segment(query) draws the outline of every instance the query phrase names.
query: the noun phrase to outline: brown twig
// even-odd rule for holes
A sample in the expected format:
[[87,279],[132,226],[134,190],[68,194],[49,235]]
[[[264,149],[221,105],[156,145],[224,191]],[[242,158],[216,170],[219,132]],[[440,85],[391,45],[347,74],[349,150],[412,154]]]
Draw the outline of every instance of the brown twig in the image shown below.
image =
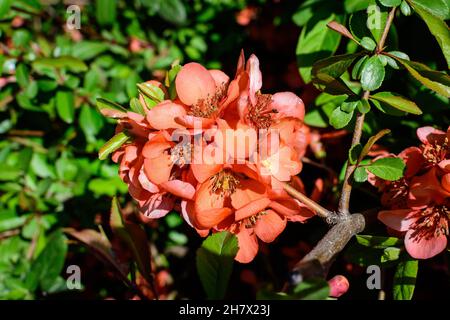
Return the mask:
[[[338,221],[303,259],[297,263],[292,272],[288,282],[284,289],[294,286],[309,277],[326,277],[329,268],[335,258],[344,248],[353,236],[364,230],[365,226],[369,221],[369,217],[365,217],[358,213],[350,214],[349,207],[350,196],[352,188],[351,181],[351,175],[355,169],[355,165],[348,165],[346,171],[340,199],[338,213],[337,212]],[[358,112],[352,139],[352,147],[360,142],[365,118],[364,114]],[[395,15],[395,7],[393,7],[389,14],[386,25],[379,43],[377,47],[377,53],[379,53],[384,49],[384,45]],[[364,91],[362,99],[368,99],[370,95],[370,91]]]

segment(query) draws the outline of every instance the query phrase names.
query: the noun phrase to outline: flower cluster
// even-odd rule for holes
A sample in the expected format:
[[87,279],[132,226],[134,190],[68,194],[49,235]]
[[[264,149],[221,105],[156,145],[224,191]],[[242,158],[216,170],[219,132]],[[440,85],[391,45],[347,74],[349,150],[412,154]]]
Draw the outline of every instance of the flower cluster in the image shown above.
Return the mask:
[[290,91],[271,94],[261,93],[262,78],[257,57],[252,55],[247,62],[241,52],[235,77],[231,79],[221,70],[209,70],[197,63],[189,63],[181,67],[176,75],[173,86],[167,87],[155,80],[143,84],[149,88],[156,88],[164,93],[164,99],[154,106],[149,106],[144,95],[140,95],[140,103],[145,106],[143,114],[131,112],[119,112],[113,116],[120,119],[116,132],[125,131],[133,138],[113,153],[113,160],[120,164],[120,176],[128,185],[130,194],[136,201],[140,210],[140,220],[145,223],[164,216],[172,210],[179,210],[186,222],[204,237],[211,232],[227,230],[237,236],[239,243],[239,251],[235,259],[243,263],[251,262],[258,252],[258,241],[272,242],[284,229],[288,221],[303,222],[315,214],[298,201],[290,197],[283,189],[283,183],[289,183],[303,192],[302,182],[297,176],[302,168],[301,158],[304,154],[309,138],[303,125],[304,105],[301,99]]
[[422,127],[417,130],[418,137],[422,143],[419,147],[410,147],[402,151],[398,156],[403,159],[406,165],[404,177],[397,181],[391,182],[381,181],[372,176],[370,180],[375,185],[383,192],[381,200],[383,205],[389,209],[379,212],[378,217],[382,222],[390,228],[405,235],[405,248],[413,258],[424,259],[431,258],[444,250],[447,246],[447,239],[449,235],[450,217],[450,149],[449,145],[450,133],[450,126],[446,132],[429,127]]

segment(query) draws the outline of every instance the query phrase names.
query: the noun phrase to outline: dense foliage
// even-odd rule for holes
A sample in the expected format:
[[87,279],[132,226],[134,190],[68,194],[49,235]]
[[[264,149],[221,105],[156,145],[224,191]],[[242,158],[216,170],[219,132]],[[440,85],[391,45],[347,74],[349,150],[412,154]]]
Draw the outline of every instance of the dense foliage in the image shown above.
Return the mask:
[[[136,97],[143,92],[135,85],[154,78],[164,84],[167,70],[190,61],[200,62],[208,69],[222,69],[232,76],[241,49],[259,56],[264,79],[263,92],[292,90],[304,100],[307,109],[304,121],[312,134],[301,176],[308,195],[313,190],[320,194],[315,198],[326,208],[336,208],[348,161],[354,167],[353,180],[352,212],[382,207],[379,190],[365,181],[378,178],[394,181],[403,176],[405,164],[399,157],[371,158],[400,153],[405,147],[418,146],[417,127],[432,126],[446,131],[449,123],[449,79],[446,72],[450,58],[450,37],[446,21],[450,17],[448,0],[391,0],[306,0],[299,4],[292,1],[208,0],[180,0],[90,1],[80,9],[80,29],[69,29],[67,22],[73,13],[60,1],[0,0],[0,164],[0,299],[33,299],[46,297],[127,298],[154,298],[157,290],[160,298],[221,298],[225,296],[285,298],[284,294],[272,293],[281,289],[292,266],[307,253],[326,231],[326,226],[318,218],[304,225],[290,225],[274,244],[262,245],[258,257],[249,265],[232,264],[238,248],[236,238],[219,232],[204,241],[185,223],[176,210],[143,226],[127,220],[137,209],[117,173],[118,165],[99,152],[115,132],[115,120],[102,117],[100,109],[117,105],[137,111]],[[339,257],[330,274],[345,274],[352,286],[346,297],[361,296],[374,299],[379,292],[366,290],[364,266],[379,264],[387,274],[383,288],[394,299],[411,299],[415,282],[402,283],[404,277],[416,279],[418,263],[406,252],[400,235],[388,236],[384,225],[375,219],[362,234],[354,238]],[[441,289],[432,294],[449,296],[450,289],[448,254],[446,250],[442,255],[426,262],[416,290],[419,297],[431,296],[429,283],[439,283]],[[294,289],[291,298],[327,298],[330,294],[327,282],[315,279]],[[66,282],[69,265],[80,265],[83,290],[68,290]],[[359,114],[365,114],[363,141],[347,151]],[[383,48],[378,48],[392,7],[398,8]],[[381,17],[381,24],[374,29],[366,28],[372,14]],[[381,11],[366,11],[375,2]]]

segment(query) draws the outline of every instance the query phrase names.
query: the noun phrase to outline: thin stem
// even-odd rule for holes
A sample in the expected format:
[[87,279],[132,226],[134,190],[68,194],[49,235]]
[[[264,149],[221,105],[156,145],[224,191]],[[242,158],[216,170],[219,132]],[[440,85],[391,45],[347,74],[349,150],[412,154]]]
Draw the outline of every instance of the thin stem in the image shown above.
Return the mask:
[[298,200],[304,204],[310,209],[314,211],[320,217],[324,219],[329,223],[333,220],[334,214],[333,212],[328,210],[317,203],[302,193],[300,192],[290,185],[286,183],[282,183],[284,188],[287,193]]
[[389,13],[385,27],[385,28],[378,44],[376,52],[379,53],[384,50],[384,45],[386,40],[395,15],[396,7],[393,7]]

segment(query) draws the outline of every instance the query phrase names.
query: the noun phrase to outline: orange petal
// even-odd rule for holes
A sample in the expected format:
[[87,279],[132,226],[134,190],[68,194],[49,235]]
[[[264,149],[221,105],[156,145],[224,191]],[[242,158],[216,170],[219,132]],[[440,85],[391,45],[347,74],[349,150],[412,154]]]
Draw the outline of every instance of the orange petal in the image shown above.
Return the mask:
[[232,205],[235,209],[239,209],[256,200],[263,198],[265,198],[267,194],[265,185],[255,180],[248,179],[240,181],[238,188],[235,191],[231,196],[231,201]]
[[195,218],[200,228],[211,228],[217,225],[218,224],[230,215],[232,214],[232,210],[229,208],[216,208],[218,209],[213,209],[202,211],[196,211]]
[[239,250],[235,258],[235,260],[241,263],[248,263],[252,261],[255,257],[258,251],[258,241],[256,236],[254,233],[252,228],[247,229],[243,224],[239,231],[236,235],[238,239]]
[[187,128],[196,128],[200,129],[203,128],[207,128],[214,124],[215,120],[213,119],[197,117],[189,115],[185,115],[183,116],[177,117],[173,120],[178,124]]
[[225,73],[220,70],[216,70],[215,69],[211,70],[208,70],[215,82],[216,87],[220,87],[224,85],[228,84],[228,83],[230,79]]
[[185,199],[193,199],[195,194],[195,188],[190,184],[186,182],[179,180],[171,180],[161,184],[162,187],[167,191],[175,195]]
[[180,105],[174,103],[170,101],[164,101],[159,104],[153,107],[147,114],[147,120],[152,127],[157,130],[172,129],[179,128],[183,128],[183,126],[177,123],[174,119],[186,115],[186,111],[184,107]]
[[205,99],[209,96],[214,95],[216,87],[214,79],[208,71],[208,70],[198,63],[188,63],[182,67],[175,80],[177,93],[180,100],[187,105],[194,105],[199,99]]
[[282,217],[273,211],[271,210],[267,210],[265,215],[263,215],[258,219],[254,228],[255,232],[259,239],[260,239],[264,242],[269,243],[275,240],[278,236],[285,228],[287,223],[286,219]]
[[304,119],[305,111],[305,107],[303,101],[298,96],[291,92],[282,92],[276,93],[272,96],[272,101],[271,108],[278,110],[277,116],[278,118],[287,117],[291,117],[296,118],[302,120]]
[[235,219],[238,221],[249,217],[255,215],[260,212],[266,209],[268,205],[269,205],[271,201],[267,198],[263,198],[256,200],[249,203],[235,212]]
[[168,181],[170,176],[171,170],[173,165],[170,159],[169,155],[164,154],[158,157],[144,160],[144,171],[149,180],[154,183],[158,185]]

